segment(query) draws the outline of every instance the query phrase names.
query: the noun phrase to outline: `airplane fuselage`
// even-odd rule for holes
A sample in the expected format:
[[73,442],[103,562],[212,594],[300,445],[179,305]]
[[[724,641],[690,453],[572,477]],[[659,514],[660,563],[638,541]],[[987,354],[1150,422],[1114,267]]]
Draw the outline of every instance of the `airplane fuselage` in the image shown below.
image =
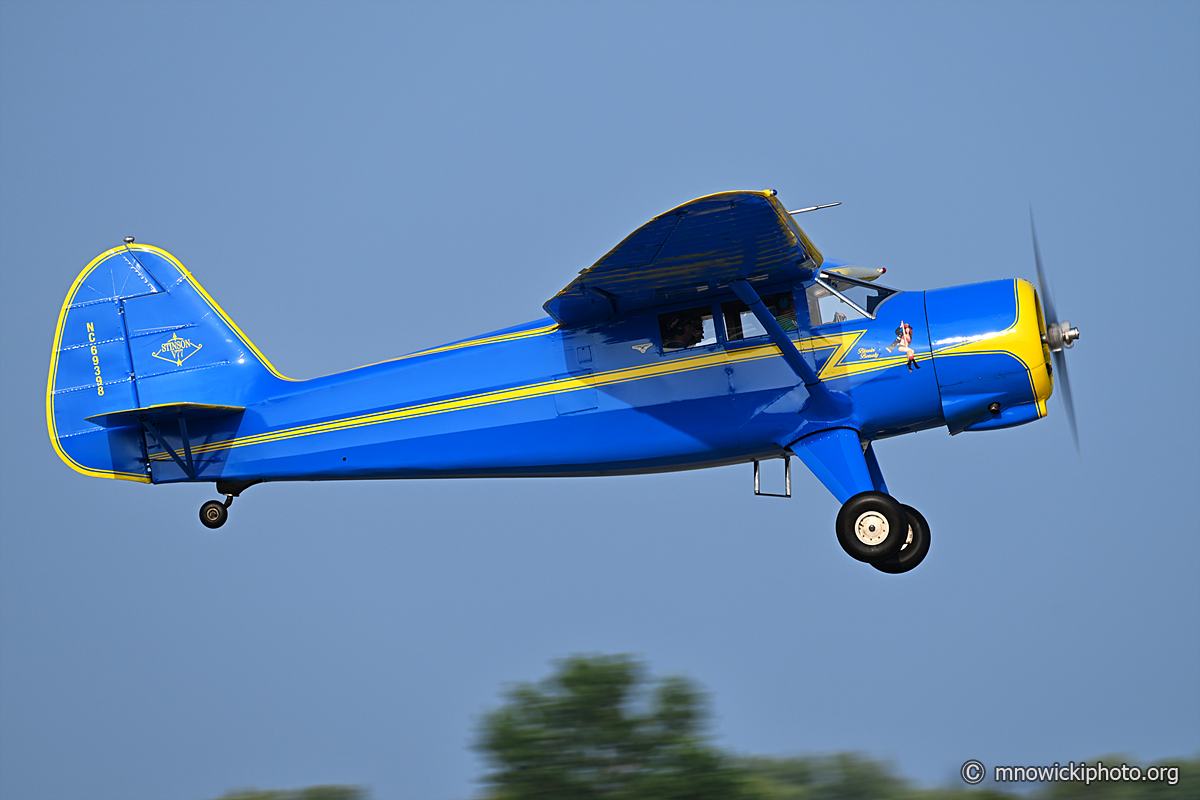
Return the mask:
[[[240,418],[191,424],[197,479],[230,481],[511,476],[571,476],[645,473],[714,466],[783,456],[812,424],[804,409],[810,393],[766,335],[730,342],[719,309],[727,295],[713,297],[716,341],[676,351],[663,350],[657,313],[636,313],[601,325],[564,330],[547,319],[346,372],[300,382],[261,375],[250,393],[264,399],[248,404]],[[1002,281],[959,288],[987,294],[996,319],[934,319],[940,348],[931,342],[926,310],[928,292],[897,292],[878,307],[875,319],[863,318],[788,334],[831,390],[851,396],[854,413],[841,424],[859,431],[863,442],[948,424],[938,370],[953,371],[949,351],[935,361],[933,354],[996,336],[1016,324],[1020,305],[1018,281]],[[995,377],[1007,387],[1016,372],[1028,395],[1012,405],[1032,406],[1034,420],[1045,412],[1030,367],[997,346],[974,358],[996,360]],[[151,445],[148,454],[154,483],[190,479],[162,450]],[[893,346],[900,320],[911,326],[912,363]],[[974,398],[976,386],[959,387],[956,397]],[[981,421],[1002,420],[989,412]]]

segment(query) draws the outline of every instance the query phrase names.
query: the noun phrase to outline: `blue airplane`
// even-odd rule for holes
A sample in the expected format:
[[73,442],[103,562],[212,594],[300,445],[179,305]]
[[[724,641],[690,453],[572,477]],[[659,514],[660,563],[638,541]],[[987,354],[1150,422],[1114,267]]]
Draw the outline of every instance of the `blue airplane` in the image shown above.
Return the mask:
[[790,456],[796,455],[842,504],[834,527],[846,553],[887,573],[907,572],[921,562],[929,548],[929,524],[918,511],[890,497],[872,444],[879,439],[946,425],[951,434],[1016,426],[1044,417],[1057,372],[1073,433],[1075,428],[1063,354],[1080,333],[1053,312],[1034,239],[1041,294],[1026,280],[1010,279],[914,293],[877,284],[881,271],[824,259],[795,218],[770,191],[736,191],[704,196],[654,217],[543,305],[550,317],[331,375],[302,381],[282,376],[172,254],[132,239],[99,255],[79,274],[63,302],[53,345],[45,403],[50,439],[61,460],[84,475],[153,483],[212,481],[225,500],[205,502],[199,518],[209,529],[224,525],[233,499],[257,482],[401,478],[585,476],[653,473],[753,462],[757,494],[760,461],[783,458],[790,496]]

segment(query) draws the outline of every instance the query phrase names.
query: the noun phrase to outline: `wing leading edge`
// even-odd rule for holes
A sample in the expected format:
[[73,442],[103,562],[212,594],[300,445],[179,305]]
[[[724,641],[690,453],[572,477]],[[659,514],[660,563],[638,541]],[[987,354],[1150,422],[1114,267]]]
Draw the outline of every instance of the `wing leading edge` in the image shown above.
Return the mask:
[[821,266],[822,256],[771,191],[739,191],[709,195],[678,206],[638,228],[544,305],[545,310],[562,325],[576,325],[598,321],[613,315],[703,295],[736,280],[776,282],[807,279]]

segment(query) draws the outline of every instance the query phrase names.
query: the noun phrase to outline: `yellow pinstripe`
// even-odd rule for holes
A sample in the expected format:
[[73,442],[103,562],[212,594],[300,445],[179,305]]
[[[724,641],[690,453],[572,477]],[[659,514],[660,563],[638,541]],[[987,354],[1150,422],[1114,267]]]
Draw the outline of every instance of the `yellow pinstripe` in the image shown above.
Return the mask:
[[[558,394],[586,388],[595,388],[689,372],[728,364],[743,363],[779,357],[779,347],[769,344],[726,352],[720,351],[687,358],[672,359],[664,362],[588,375],[541,382],[513,388],[406,406],[390,410],[218,441],[193,447],[193,453],[205,453],[390,422]],[[866,331],[860,330],[833,337],[815,337],[799,340],[798,345],[805,348],[811,342],[817,350],[838,346],[838,350],[825,365],[833,377],[877,371],[902,363],[904,359],[882,359],[837,369],[837,364],[851,349],[840,340],[857,341]],[[167,460],[169,455],[156,453],[153,460]]]

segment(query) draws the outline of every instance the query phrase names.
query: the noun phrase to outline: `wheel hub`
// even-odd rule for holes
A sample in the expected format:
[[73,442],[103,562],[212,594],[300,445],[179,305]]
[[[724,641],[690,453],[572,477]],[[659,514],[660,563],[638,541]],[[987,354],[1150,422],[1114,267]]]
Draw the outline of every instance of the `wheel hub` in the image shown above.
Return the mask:
[[889,525],[886,517],[877,512],[871,511],[860,515],[856,521],[854,528],[855,534],[859,541],[868,546],[876,546],[887,538],[889,530]]

